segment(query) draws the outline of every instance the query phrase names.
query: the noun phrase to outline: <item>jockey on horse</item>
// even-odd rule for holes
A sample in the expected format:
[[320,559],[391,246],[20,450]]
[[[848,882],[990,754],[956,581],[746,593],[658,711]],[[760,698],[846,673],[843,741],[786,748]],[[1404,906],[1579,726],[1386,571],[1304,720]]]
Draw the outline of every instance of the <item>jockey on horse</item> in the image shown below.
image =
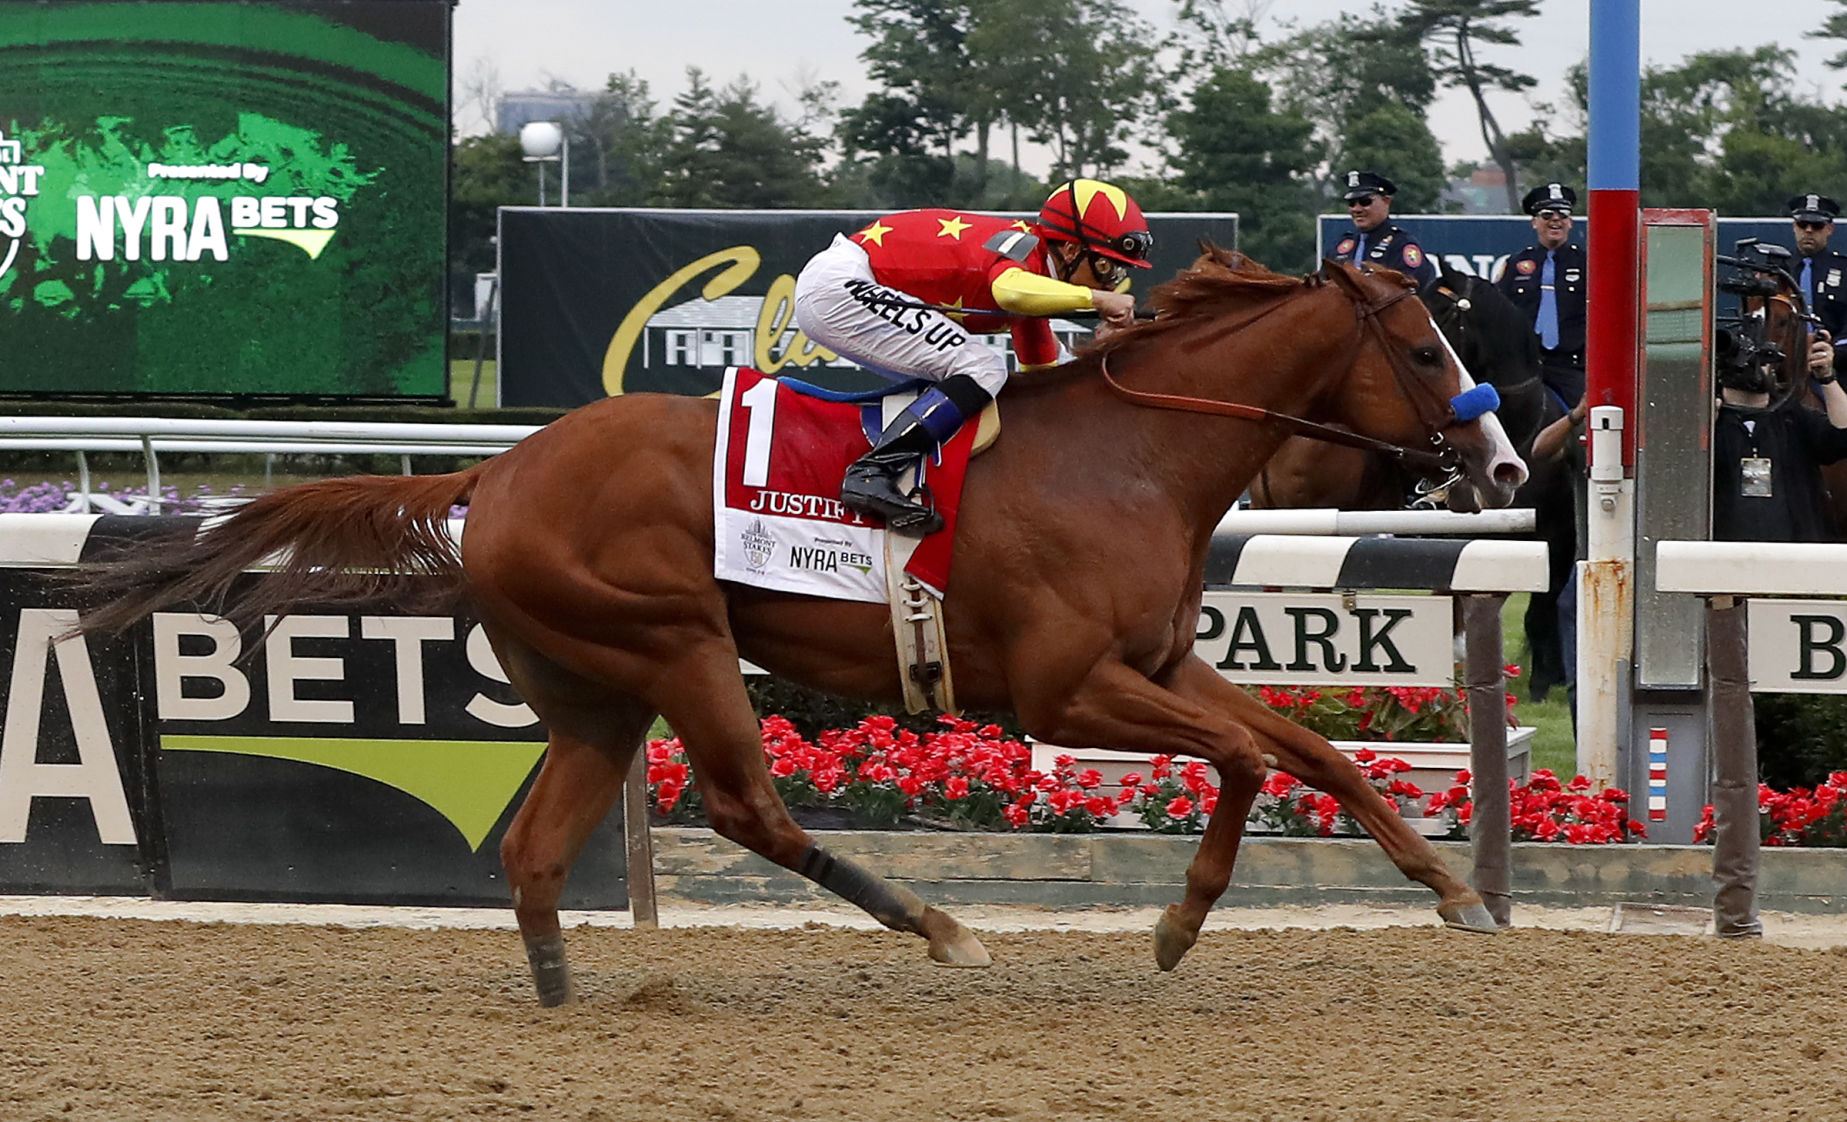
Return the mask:
[[941,209],[912,210],[883,216],[849,237],[843,234],[807,264],[796,281],[795,320],[811,340],[895,382],[923,380],[932,384],[880,434],[872,449],[847,469],[840,501],[854,511],[883,518],[891,530],[920,535],[940,529],[943,519],[933,508],[899,488],[902,471],[935,450],[992,400],[1008,377],[1006,356],[972,339],[967,332],[1010,330],[1021,369],[1051,365],[1071,357],[1057,344],[1047,317],[1087,310],[1100,313],[1099,336],[1132,323],[1135,307],[1126,266],[1146,269],[1153,240],[1139,205],[1119,187],[1093,179],[1073,179],[1051,192],[1035,223]]

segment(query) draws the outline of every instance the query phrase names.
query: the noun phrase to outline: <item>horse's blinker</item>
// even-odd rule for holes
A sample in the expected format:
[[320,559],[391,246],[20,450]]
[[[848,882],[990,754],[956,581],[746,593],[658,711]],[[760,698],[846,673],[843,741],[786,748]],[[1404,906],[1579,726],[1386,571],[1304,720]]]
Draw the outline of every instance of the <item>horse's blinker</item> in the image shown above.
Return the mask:
[[1450,404],[1458,423],[1466,423],[1496,410],[1501,402],[1497,391],[1493,385],[1484,383],[1451,397]]

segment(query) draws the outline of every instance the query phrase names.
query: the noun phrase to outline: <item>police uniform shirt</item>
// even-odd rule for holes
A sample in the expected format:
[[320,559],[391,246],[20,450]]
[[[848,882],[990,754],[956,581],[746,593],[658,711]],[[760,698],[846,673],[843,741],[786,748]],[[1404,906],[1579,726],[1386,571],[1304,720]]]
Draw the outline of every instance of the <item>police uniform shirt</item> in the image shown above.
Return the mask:
[[1847,336],[1847,255],[1825,248],[1812,259],[1797,258],[1791,263],[1790,272],[1800,281],[1805,260],[1811,260],[1810,270],[1812,294],[1811,309],[1820,319],[1821,325],[1839,345]]
[[[1567,243],[1554,251],[1554,290],[1558,320],[1558,345],[1544,354],[1548,362],[1583,367],[1587,317],[1586,308],[1587,293],[1586,252],[1576,243]],[[1541,303],[1543,274],[1547,250],[1540,246],[1530,246],[1508,260],[1498,286],[1536,326]]]
[[1412,277],[1423,288],[1435,283],[1438,273],[1410,232],[1391,224],[1383,224],[1363,236],[1356,230],[1349,230],[1335,248],[1334,257],[1352,262],[1361,237],[1365,239],[1364,262],[1393,269]]

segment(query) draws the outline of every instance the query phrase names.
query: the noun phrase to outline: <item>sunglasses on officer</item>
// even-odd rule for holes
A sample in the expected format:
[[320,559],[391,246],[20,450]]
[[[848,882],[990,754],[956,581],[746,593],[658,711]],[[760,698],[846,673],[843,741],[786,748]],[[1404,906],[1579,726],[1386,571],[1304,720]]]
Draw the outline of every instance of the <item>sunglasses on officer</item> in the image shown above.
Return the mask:
[[1367,195],[1362,197],[1348,199],[1347,204],[1350,209],[1363,208],[1369,207],[1377,200],[1379,196],[1373,195]]
[[1794,224],[1797,228],[1807,231],[1819,231],[1827,229],[1833,224],[1829,220],[1819,220],[1797,219]]

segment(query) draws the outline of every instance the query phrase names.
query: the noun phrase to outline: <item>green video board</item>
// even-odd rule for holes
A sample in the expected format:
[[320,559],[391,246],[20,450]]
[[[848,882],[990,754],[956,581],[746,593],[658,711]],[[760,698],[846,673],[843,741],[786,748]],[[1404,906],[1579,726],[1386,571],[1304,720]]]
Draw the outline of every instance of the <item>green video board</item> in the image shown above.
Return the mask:
[[0,312],[0,394],[437,398],[446,392],[446,240],[450,0],[322,0],[110,3],[0,0]]

